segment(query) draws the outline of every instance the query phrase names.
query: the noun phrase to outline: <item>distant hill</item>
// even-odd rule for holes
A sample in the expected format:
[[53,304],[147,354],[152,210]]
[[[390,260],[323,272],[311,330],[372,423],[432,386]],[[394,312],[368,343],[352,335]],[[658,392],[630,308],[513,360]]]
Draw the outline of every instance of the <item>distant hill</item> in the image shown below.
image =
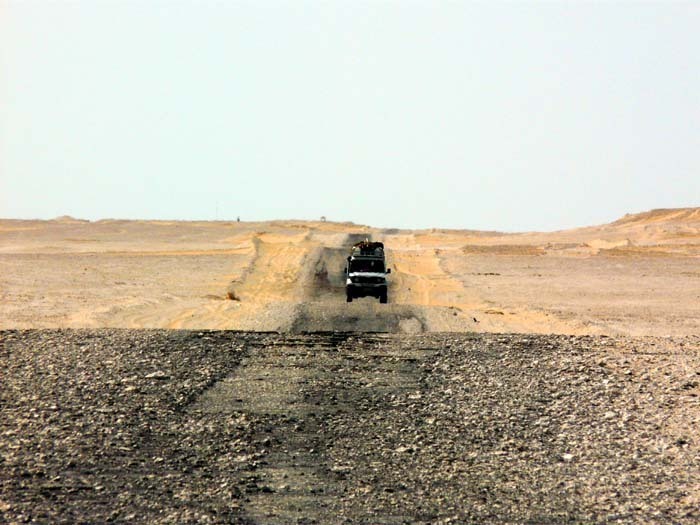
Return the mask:
[[[571,231],[582,239],[589,238],[586,245],[598,248],[613,248],[617,254],[623,251],[630,253],[639,253],[643,251],[658,253],[670,251],[675,254],[700,255],[700,208],[678,208],[676,209],[659,209],[627,215],[611,223],[596,227],[583,228]],[[619,245],[612,247],[610,243]]]
[[90,221],[88,220],[76,218],[69,215],[63,215],[52,219],[52,220],[56,222],[67,223],[89,223]]
[[656,209],[645,212],[633,214],[628,214],[610,224],[619,226],[661,224],[665,223],[684,224],[696,224],[700,223],[700,208],[674,208],[670,209]]

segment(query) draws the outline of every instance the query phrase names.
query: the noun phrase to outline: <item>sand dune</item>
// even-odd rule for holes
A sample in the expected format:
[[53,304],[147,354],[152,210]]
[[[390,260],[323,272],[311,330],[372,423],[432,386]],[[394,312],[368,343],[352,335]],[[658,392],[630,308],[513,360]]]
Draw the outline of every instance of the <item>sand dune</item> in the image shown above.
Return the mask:
[[[278,330],[469,331],[592,334],[697,334],[700,298],[700,209],[657,210],[627,216],[609,224],[557,232],[509,234],[473,231],[377,229],[349,223],[278,221],[252,223],[103,220],[94,223],[65,217],[50,221],[0,220],[0,327],[146,327]],[[349,244],[366,236],[386,242],[391,269],[390,304],[380,306],[371,298],[344,303],[342,269]]]

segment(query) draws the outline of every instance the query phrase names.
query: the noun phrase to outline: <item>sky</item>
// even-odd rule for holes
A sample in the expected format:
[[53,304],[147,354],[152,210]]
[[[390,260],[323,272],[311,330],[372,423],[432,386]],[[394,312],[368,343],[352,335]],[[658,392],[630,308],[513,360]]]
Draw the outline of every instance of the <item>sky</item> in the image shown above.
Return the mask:
[[103,218],[221,220],[319,219],[347,221],[381,227],[548,231],[608,222],[626,214],[655,208],[700,206],[700,2],[495,2],[318,0],[252,1],[112,0],[32,1],[0,0],[0,218],[50,218],[65,215],[94,220]]

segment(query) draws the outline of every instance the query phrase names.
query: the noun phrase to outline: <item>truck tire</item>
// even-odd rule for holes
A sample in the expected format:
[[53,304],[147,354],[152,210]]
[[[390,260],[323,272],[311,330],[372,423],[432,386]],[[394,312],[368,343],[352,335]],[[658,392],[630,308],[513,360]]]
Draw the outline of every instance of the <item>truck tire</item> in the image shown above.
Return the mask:
[[348,302],[349,303],[353,301],[353,297],[351,293],[347,292],[346,293],[346,302]]
[[380,303],[385,304],[388,302],[388,296],[386,291],[385,291],[381,293],[379,299]]

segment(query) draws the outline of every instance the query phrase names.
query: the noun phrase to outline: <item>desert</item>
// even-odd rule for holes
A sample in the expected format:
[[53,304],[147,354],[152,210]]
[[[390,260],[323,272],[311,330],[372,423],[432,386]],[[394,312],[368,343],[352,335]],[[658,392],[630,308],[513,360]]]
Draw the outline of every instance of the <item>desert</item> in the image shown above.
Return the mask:
[[[1,303],[0,328],[163,328],[295,331],[373,329],[396,332],[508,332],[607,335],[696,335],[700,294],[700,208],[653,211],[629,215],[609,224],[551,233],[504,233],[472,231],[379,229],[350,223],[288,221],[255,222],[83,221],[66,217],[51,221],[0,220]],[[384,241],[392,273],[389,305],[380,308],[369,299],[351,305],[339,304],[338,294],[344,286],[343,267],[352,238]]]
[[[19,523],[696,523],[700,518],[700,332],[700,208],[682,208],[630,214],[608,224],[554,232],[505,233],[470,230],[401,230],[330,221],[203,222],[59,219],[55,221],[0,220],[0,522]],[[365,238],[384,242],[391,271],[388,305],[371,298],[345,303],[343,267],[350,243]]]
[[700,7],[699,1],[388,1],[0,0],[0,524],[445,525],[695,525],[700,523]]

